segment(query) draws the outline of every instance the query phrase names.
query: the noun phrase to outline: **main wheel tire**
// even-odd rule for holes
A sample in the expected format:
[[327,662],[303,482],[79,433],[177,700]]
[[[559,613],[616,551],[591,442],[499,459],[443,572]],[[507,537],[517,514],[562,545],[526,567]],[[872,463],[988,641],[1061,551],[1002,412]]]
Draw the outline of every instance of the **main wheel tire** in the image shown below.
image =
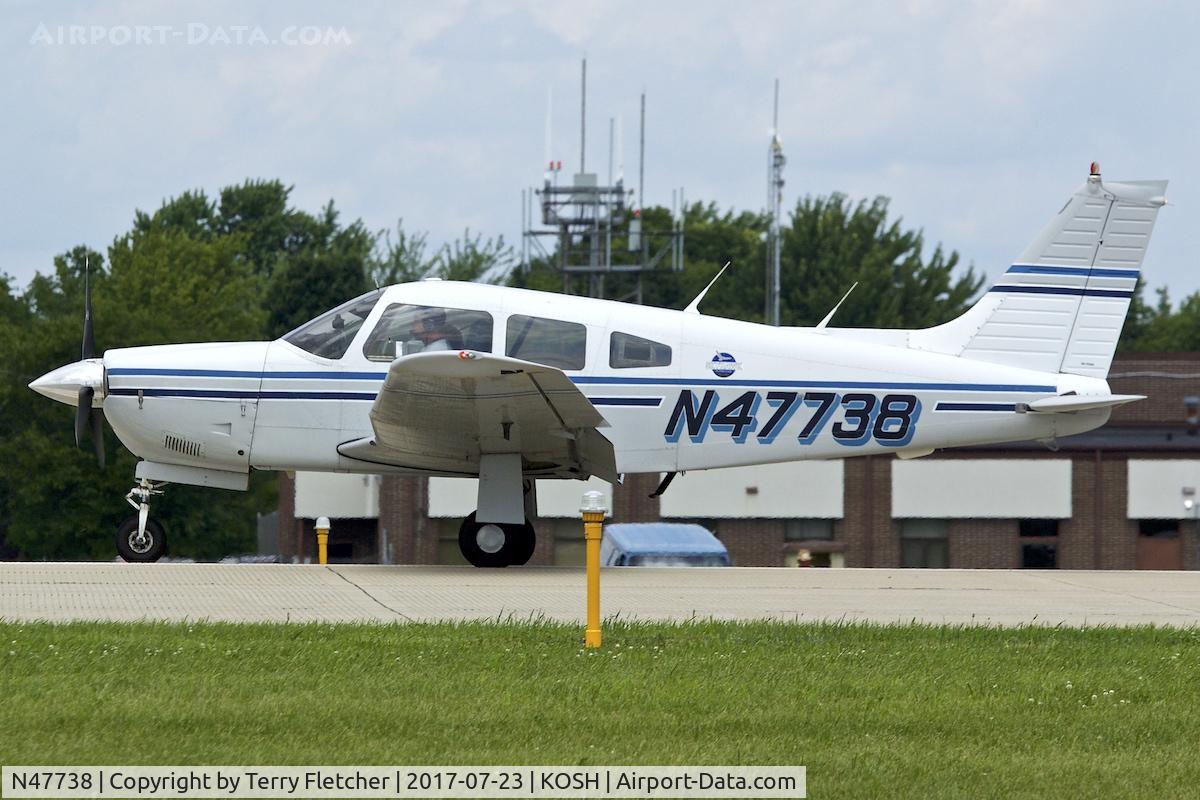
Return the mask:
[[460,551],[466,560],[475,567],[488,568],[508,567],[513,542],[509,530],[510,526],[491,523],[476,523],[476,514],[473,513],[464,519],[459,532]]
[[512,526],[514,538],[513,549],[510,561],[511,565],[519,566],[527,563],[533,555],[536,545],[536,534],[533,526],[528,520],[521,526]]
[[476,514],[472,513],[462,523],[459,534],[460,550],[467,561],[477,567],[494,568],[526,564],[533,554],[536,543],[535,533],[532,524],[527,520],[522,524],[477,523]]
[[138,515],[134,515],[121,522],[116,537],[116,545],[118,553],[122,559],[128,562],[146,563],[156,561],[166,553],[166,538],[162,525],[153,519],[147,519],[144,541],[137,543]]

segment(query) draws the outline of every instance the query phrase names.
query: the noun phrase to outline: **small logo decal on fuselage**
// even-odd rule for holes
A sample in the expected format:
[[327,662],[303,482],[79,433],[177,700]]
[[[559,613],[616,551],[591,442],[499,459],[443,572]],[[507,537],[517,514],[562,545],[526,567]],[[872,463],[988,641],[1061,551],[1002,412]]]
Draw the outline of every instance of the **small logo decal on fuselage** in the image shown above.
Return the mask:
[[732,376],[736,370],[741,369],[741,365],[729,352],[718,352],[709,363],[709,367],[716,376],[724,378]]

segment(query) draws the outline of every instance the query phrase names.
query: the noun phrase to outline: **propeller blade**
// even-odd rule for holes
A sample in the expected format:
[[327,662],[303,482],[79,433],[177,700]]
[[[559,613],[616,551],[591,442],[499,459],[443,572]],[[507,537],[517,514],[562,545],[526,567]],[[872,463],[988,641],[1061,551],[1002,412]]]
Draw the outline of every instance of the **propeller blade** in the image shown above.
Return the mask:
[[106,465],[106,456],[103,432],[103,421],[102,414],[93,408],[91,415],[91,428],[93,447],[99,466],[103,469]]
[[84,324],[82,348],[82,359],[89,359],[94,357],[95,352],[90,287],[90,266],[85,255],[85,297]]
[[85,386],[79,389],[77,397],[77,408],[75,420],[75,442],[77,447],[81,446],[84,435],[88,427],[88,420],[91,415],[94,392],[93,387]]

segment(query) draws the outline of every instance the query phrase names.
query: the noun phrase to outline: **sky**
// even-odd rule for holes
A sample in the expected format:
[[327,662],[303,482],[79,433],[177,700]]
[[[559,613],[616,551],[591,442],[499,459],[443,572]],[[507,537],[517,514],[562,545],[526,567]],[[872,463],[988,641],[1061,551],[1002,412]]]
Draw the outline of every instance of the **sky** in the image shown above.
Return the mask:
[[118,2],[44,4],[19,0],[0,4],[1,110],[0,269],[23,287],[36,272],[51,272],[53,256],[83,242],[100,250],[131,225],[134,215],[190,188],[210,193],[248,178],[278,178],[293,186],[294,205],[314,212],[332,198],[346,221],[360,218],[374,231],[402,222],[437,245],[471,231],[520,243],[520,190],[542,182],[548,97],[552,97],[552,155],[569,175],[578,168],[580,58],[588,60],[587,166],[607,173],[609,118],[621,119],[626,184],[636,184],[638,94],[647,96],[645,205],[670,205],[672,188],[727,209],[764,209],[773,81],[780,80],[779,129],[786,155],[785,207],[804,195],[890,196],[892,213],[991,277],[1001,273],[1082,182],[1093,159],[1110,180],[1167,178],[1172,182],[1143,269],[1149,286],[1168,285],[1175,300],[1200,289],[1200,266],[1189,237],[1200,219],[1200,47],[1200,4],[1161,2],[746,2],[378,2],[374,3]]

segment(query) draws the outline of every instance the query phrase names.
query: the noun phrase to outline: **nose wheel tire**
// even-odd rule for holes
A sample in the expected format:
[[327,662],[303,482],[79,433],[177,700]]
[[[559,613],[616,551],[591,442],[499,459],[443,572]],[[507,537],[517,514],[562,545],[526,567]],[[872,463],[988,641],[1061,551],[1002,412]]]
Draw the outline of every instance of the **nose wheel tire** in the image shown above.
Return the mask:
[[459,534],[460,550],[467,561],[477,567],[494,568],[525,564],[532,557],[536,542],[533,526],[528,520],[522,524],[480,523],[476,521],[476,514],[472,513],[462,523]]
[[152,519],[147,519],[143,535],[138,537],[138,515],[133,515],[122,522],[118,529],[116,543],[118,553],[125,562],[147,563],[156,561],[164,555],[166,550],[165,533],[161,524]]

